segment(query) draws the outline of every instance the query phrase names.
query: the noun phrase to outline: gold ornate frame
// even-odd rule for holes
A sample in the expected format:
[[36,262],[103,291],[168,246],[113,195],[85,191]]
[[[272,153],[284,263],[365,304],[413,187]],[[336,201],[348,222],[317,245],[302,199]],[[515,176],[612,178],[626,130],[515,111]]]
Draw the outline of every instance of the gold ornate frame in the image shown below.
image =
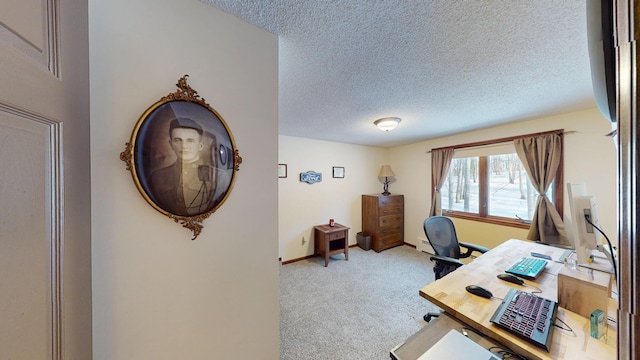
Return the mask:
[[[125,143],[125,149],[120,155],[120,159],[126,163],[126,169],[131,172],[135,185],[146,201],[155,209],[193,232],[193,241],[202,232],[203,221],[216,211],[229,196],[242,160],[236,147],[232,134],[223,118],[193,89],[187,83],[187,74],[176,83],[178,90],[162,98],[147,109],[140,117],[133,130],[130,142]],[[185,155],[178,155],[185,150],[177,150],[181,141],[172,141],[170,134],[175,127],[183,127],[184,123],[193,125],[190,134],[199,134],[198,150],[198,161],[191,164],[181,161]],[[191,203],[187,204],[186,197],[194,195]],[[193,204],[198,199],[199,203]]]

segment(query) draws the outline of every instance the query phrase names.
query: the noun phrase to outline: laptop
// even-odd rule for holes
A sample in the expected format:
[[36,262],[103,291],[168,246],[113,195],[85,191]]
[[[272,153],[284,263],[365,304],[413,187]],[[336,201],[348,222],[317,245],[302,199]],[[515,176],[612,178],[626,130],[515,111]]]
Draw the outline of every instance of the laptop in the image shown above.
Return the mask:
[[418,358],[418,360],[499,360],[500,358],[456,330],[450,330],[447,334]]

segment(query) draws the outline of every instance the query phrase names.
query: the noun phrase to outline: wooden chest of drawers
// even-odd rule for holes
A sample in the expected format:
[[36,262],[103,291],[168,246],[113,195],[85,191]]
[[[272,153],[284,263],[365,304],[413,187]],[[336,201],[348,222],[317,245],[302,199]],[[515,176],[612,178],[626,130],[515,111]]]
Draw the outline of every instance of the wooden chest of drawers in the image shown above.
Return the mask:
[[404,244],[404,199],[403,195],[362,195],[362,231],[371,235],[372,243],[372,248],[377,252],[396,246]]

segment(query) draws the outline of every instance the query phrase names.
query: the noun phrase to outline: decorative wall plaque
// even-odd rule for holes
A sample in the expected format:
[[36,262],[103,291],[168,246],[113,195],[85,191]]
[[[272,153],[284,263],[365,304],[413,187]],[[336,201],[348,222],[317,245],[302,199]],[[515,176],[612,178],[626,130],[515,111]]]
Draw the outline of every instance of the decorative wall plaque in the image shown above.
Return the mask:
[[177,82],[178,90],[162,98],[147,109],[139,119],[135,126],[131,137],[120,157],[132,175],[135,184],[146,201],[155,209],[193,232],[193,240],[202,232],[203,221],[216,211],[229,196],[242,160],[236,148],[232,134],[222,117],[193,89],[187,83],[187,74]]
[[313,171],[309,171],[304,173],[300,173],[300,181],[302,182],[306,182],[309,184],[311,184],[322,181],[322,175],[321,173],[317,173]]

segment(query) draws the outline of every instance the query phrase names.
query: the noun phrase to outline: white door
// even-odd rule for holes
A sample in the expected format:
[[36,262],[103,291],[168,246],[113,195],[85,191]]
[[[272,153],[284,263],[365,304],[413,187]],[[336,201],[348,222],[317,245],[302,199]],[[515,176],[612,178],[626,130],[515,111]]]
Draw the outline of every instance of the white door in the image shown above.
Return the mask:
[[89,108],[87,0],[0,0],[0,359],[91,359],[91,289]]

